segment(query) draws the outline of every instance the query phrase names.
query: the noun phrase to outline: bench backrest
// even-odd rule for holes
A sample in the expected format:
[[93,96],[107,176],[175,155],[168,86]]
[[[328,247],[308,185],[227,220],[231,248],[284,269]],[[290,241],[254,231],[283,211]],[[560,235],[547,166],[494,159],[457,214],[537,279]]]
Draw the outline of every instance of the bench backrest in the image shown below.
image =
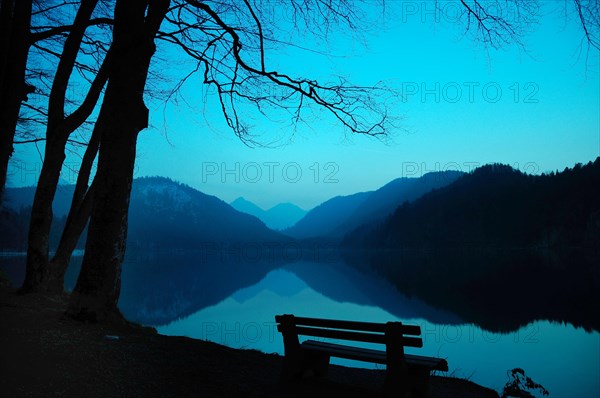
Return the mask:
[[278,324],[277,328],[286,338],[286,334],[298,336],[299,335],[356,341],[389,345],[392,339],[397,344],[406,347],[422,347],[421,330],[419,325],[405,325],[400,322],[396,322],[378,323],[299,317],[289,314],[284,315],[278,315],[274,317]]

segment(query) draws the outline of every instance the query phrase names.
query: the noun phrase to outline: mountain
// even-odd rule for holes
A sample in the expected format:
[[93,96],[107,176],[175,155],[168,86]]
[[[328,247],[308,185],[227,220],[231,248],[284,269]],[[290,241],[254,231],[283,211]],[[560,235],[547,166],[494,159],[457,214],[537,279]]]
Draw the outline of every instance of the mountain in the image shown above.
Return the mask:
[[[6,188],[2,206],[15,211],[19,211],[23,207],[30,207],[32,204],[36,189],[35,185],[30,187]],[[56,192],[55,199],[53,203],[53,215],[59,217],[67,215],[69,210],[75,185],[58,185]]]
[[464,173],[456,171],[446,171],[428,173],[418,178],[399,178],[392,181],[375,191],[359,193],[354,195],[337,197],[323,203],[312,210],[294,226],[284,231],[287,235],[297,238],[312,238],[316,237],[341,238],[347,233],[363,224],[375,223],[389,215],[399,206],[406,201],[411,201],[434,189],[451,184]]
[[332,235],[338,226],[347,220],[347,219],[368,197],[373,192],[362,192],[351,195],[335,197],[324,202],[311,210],[301,219],[294,226],[283,231],[287,235],[300,239]]
[[307,214],[307,211],[291,203],[287,202],[278,204],[267,210],[267,217],[264,221],[266,225],[273,229],[282,230],[295,224]]
[[230,203],[230,206],[239,211],[245,213],[252,215],[262,220],[261,217],[264,217],[265,211],[254,203],[249,201],[242,197],[237,198],[237,199]]
[[[35,187],[21,187],[19,188],[6,188],[2,203],[0,207],[0,250],[21,252],[27,250],[27,239],[29,227],[31,211],[31,207],[35,193]],[[56,192],[55,199],[53,203],[53,211],[54,217],[49,236],[49,243],[51,248],[55,248],[58,244],[63,230],[66,223],[66,217],[68,213],[74,189],[74,185],[59,185]]]
[[128,241],[140,247],[153,246],[157,247],[196,248],[203,245],[218,243],[244,243],[251,244],[267,242],[286,242],[290,239],[270,229],[256,217],[237,211],[225,202],[213,196],[207,195],[188,186],[163,177],[147,177],[135,179],[132,190],[129,217],[129,230]]
[[449,185],[465,173],[451,170],[452,171],[435,172],[431,172],[417,178],[410,178],[402,177],[394,180],[375,191],[363,202],[361,203],[351,216],[343,223],[337,227],[336,232],[337,236],[341,236],[361,225],[376,222],[383,219],[393,213],[396,208],[406,202],[414,201],[425,194],[435,189]]
[[[204,194],[190,187],[162,177],[145,177],[134,180],[131,194],[128,233],[128,245],[132,248],[167,248],[188,249],[225,244],[240,244],[253,245],[253,251],[256,244],[290,242],[290,238],[269,229],[256,217],[238,211],[216,197]],[[6,188],[6,208],[0,212],[0,228],[4,231],[12,231],[0,240],[0,249],[11,250],[23,250],[26,246],[30,207],[33,200],[34,188]],[[53,207],[55,211],[56,221],[51,234],[51,247],[55,247],[58,242],[66,214],[68,210],[74,186],[59,186]]]
[[347,236],[344,243],[350,247],[362,246],[387,248],[476,246],[482,247],[565,247],[598,246],[600,241],[600,158],[584,166],[580,164],[571,169],[567,168],[563,172],[546,174],[539,176],[527,175],[506,165],[495,164],[483,166],[464,176],[445,188],[438,189],[411,203],[406,203],[401,206],[379,226],[359,228]]
[[264,210],[241,196],[229,204],[236,210],[255,216],[265,223],[270,228],[276,230],[281,230],[291,226],[304,217],[307,212],[299,207],[291,203],[281,203],[267,210]]

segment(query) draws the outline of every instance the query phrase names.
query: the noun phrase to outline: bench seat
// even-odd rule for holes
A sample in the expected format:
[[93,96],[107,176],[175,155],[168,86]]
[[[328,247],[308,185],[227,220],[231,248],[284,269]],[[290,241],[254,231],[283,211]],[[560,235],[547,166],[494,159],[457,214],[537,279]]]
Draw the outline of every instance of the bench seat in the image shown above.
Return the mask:
[[[310,351],[316,351],[329,354],[329,355],[341,358],[381,364],[385,365],[387,362],[386,352],[385,351],[324,342],[312,340],[306,340],[301,345],[302,349]],[[404,354],[405,361],[410,366],[417,366],[439,371],[448,371],[448,365],[445,359],[430,357],[408,354]]]

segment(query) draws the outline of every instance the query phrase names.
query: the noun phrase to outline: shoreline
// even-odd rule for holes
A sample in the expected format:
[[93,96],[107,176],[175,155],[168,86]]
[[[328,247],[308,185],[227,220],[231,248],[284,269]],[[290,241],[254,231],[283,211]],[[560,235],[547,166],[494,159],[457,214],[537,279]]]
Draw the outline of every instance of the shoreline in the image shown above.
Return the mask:
[[[6,396],[162,396],[184,397],[189,396],[232,396],[290,397],[320,394],[332,394],[348,396],[382,396],[384,371],[331,365],[328,379],[307,378],[295,383],[282,383],[278,382],[283,358],[276,354],[267,354],[254,350],[233,349],[216,343],[184,337],[160,335],[152,328],[131,324],[108,325],[83,323],[62,318],[69,295],[51,296],[36,294],[21,296],[15,294],[15,289],[0,286],[0,317],[3,321],[0,330],[0,383]],[[430,385],[430,397],[498,397],[497,392],[463,379],[433,376]]]

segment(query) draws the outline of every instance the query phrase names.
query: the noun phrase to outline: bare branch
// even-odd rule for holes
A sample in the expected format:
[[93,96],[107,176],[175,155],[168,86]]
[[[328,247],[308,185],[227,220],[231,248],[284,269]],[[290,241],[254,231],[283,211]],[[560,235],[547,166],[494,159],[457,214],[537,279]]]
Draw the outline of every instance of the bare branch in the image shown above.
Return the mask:
[[573,0],[580,24],[584,32],[585,38],[589,46],[593,47],[600,50],[600,3],[596,0]]
[[[36,143],[46,141],[46,138],[35,138],[33,139],[20,140],[16,140],[12,143],[17,144],[21,144]],[[76,140],[70,139],[66,141],[69,143],[74,144],[84,147],[85,147],[89,144],[88,143]]]
[[[372,86],[353,86],[342,80],[338,83],[322,84],[310,79],[298,78],[267,68],[265,60],[265,31],[259,15],[248,0],[244,1],[245,9],[234,8],[234,4],[228,4],[226,9],[217,11],[205,2],[194,0],[183,0],[188,7],[179,7],[176,13],[167,17],[167,21],[174,25],[175,29],[160,32],[160,39],[176,45],[202,65],[204,83],[215,88],[226,123],[244,142],[254,144],[246,122],[238,112],[239,100],[254,104],[260,113],[265,114],[264,105],[291,112],[292,119],[296,124],[301,118],[302,108],[310,109],[310,103],[327,111],[352,133],[377,136],[386,134],[391,122],[384,103],[376,101],[376,96],[392,93],[380,84]],[[334,13],[336,17],[345,20],[348,26],[353,26],[351,12],[343,13],[329,1],[314,1],[315,12],[322,17]],[[237,22],[244,21],[240,26],[226,22],[222,16],[231,8]],[[267,85],[279,90],[280,94],[260,92]],[[310,12],[307,1],[298,9],[305,14]],[[249,56],[258,57],[258,65],[254,66]],[[187,19],[182,14],[185,10],[192,17]],[[194,12],[191,6],[199,12]]]
[[[40,41],[45,40],[51,37],[62,34],[67,33],[73,29],[75,25],[61,25],[52,27],[44,26],[32,27],[33,32],[30,36],[30,40],[32,44]],[[89,20],[86,27],[96,26],[103,25],[107,25],[112,26],[115,21],[111,18],[97,18]]]

